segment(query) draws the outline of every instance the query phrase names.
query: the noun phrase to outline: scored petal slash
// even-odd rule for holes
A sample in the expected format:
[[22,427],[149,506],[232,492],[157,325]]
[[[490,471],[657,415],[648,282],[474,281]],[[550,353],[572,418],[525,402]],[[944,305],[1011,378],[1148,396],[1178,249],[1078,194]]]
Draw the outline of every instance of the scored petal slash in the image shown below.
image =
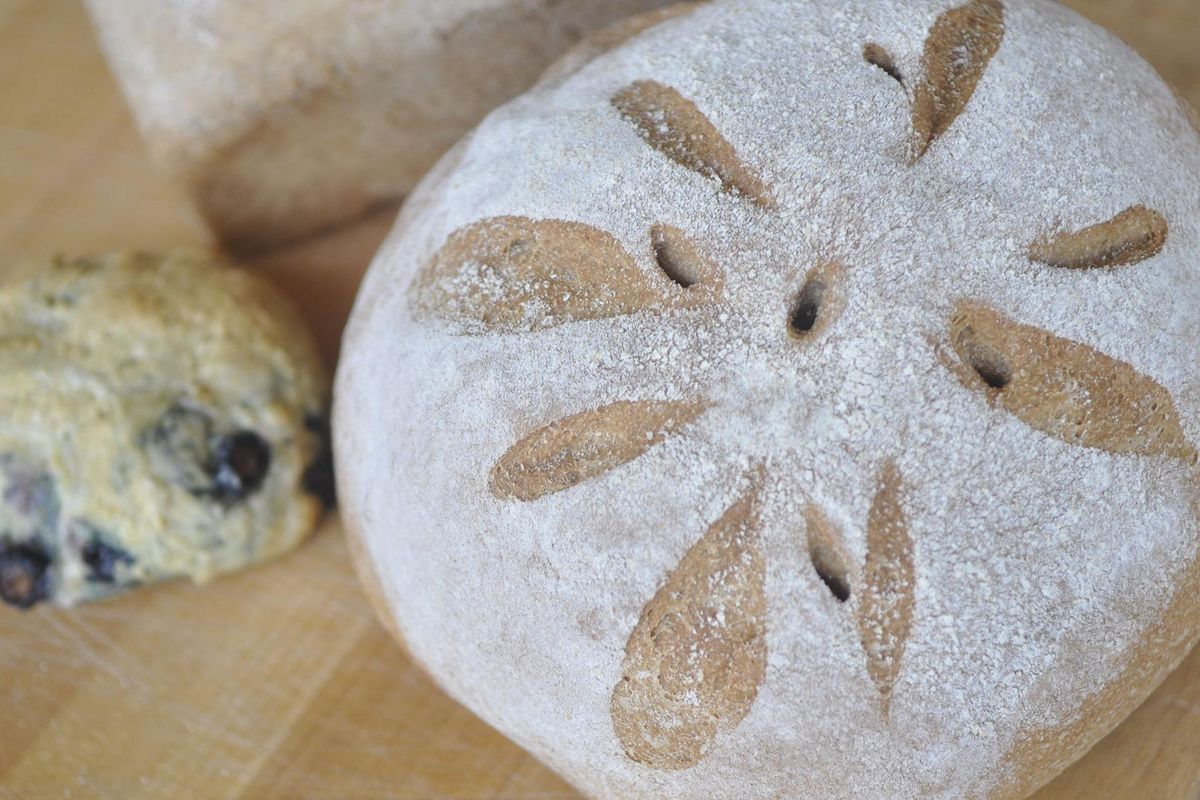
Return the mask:
[[697,286],[685,291],[664,277],[640,268],[635,260],[610,233],[582,223],[506,216],[485,219],[455,231],[432,260],[419,273],[410,292],[415,317],[438,318],[461,325],[465,333],[530,331],[574,321],[613,317],[651,308],[688,307],[712,301],[717,294],[714,286]]
[[884,718],[889,715],[894,686],[901,669],[904,650],[912,628],[915,608],[915,571],[913,545],[902,503],[902,485],[900,473],[893,463],[887,463],[883,469],[869,513],[866,558],[863,574],[863,586],[858,611],[858,626],[861,641],[866,654],[868,671],[879,692]]
[[697,764],[720,732],[734,729],[749,712],[765,677],[767,655],[766,632],[765,561],[761,549],[757,486],[732,505],[685,555],[644,609],[626,645],[621,677],[612,694],[611,714],[614,731],[628,757],[651,768],[679,771]]
[[1198,451],[1186,438],[1171,395],[1165,388],[1130,365],[1081,343],[1061,338],[1041,329],[1015,322],[989,307],[976,303],[962,302],[949,322],[951,343],[961,363],[950,365],[965,386],[986,392],[990,400],[1031,427],[1064,442],[1120,454],[1163,455],[1195,463]]
[[810,561],[817,575],[838,601],[843,603],[849,600],[853,591],[850,565],[852,561],[849,553],[840,535],[819,506],[810,502],[805,509],[805,527],[807,548]]
[[845,287],[846,279],[846,268],[838,262],[823,262],[809,270],[800,289],[792,303],[789,315],[788,333],[793,339],[800,340],[812,339],[824,333],[843,311],[848,300]]
[[745,197],[761,207],[773,207],[774,202],[763,180],[740,160],[734,148],[692,101],[681,95],[677,90],[652,80],[639,80],[619,91],[612,99],[612,104],[624,118],[634,125],[639,134],[650,146],[679,164],[708,178],[717,178],[727,192]]
[[490,474],[490,490],[497,498],[530,501],[571,487],[587,479],[607,472],[636,458],[695,419],[707,407],[703,401],[656,402],[652,401],[623,401],[561,419],[535,431],[514,444],[495,464]]
[[904,77],[893,57],[885,48],[877,43],[872,42],[864,45],[863,56],[865,61],[881,70],[903,86],[905,82]]
[[704,254],[678,228],[662,224],[652,227],[651,239],[656,261],[663,273],[682,288],[689,290],[691,296],[716,298],[720,296],[724,288],[724,277],[718,265]]
[[923,73],[915,88],[913,100],[913,125],[915,140],[914,162],[925,155],[935,141],[946,132],[965,109],[991,60],[1000,47],[1005,32],[1003,3],[998,0],[974,0],[939,16],[927,39],[921,63]]
[[[761,474],[684,555],[643,610],[625,645],[621,679],[612,691],[610,713],[614,732],[628,758],[654,769],[679,771],[699,763],[718,736],[737,727],[749,712],[765,679],[767,657],[765,571],[758,503]],[[582,223],[501,215],[456,230],[414,282],[410,297],[415,316],[457,322],[464,332],[515,332],[642,311],[692,307],[722,298],[724,274],[679,228],[658,224],[649,233],[656,270],[645,269],[610,233]],[[1145,374],[1092,348],[1016,322],[979,303],[962,301],[949,321],[952,355],[942,359],[962,383],[1030,427],[1069,444],[1120,454],[1161,455],[1196,463],[1198,450],[1187,440],[1169,392]],[[904,507],[904,484],[898,468],[889,461],[878,475],[868,517],[865,560],[858,565],[822,509],[809,502],[805,512],[806,548],[816,574],[848,616],[853,616],[884,719],[889,717],[916,611],[916,551]],[[612,471],[679,432],[709,407],[703,400],[622,401],[557,420],[528,434],[506,451],[489,472],[489,490],[500,500],[533,501]],[[938,16],[924,44],[920,76],[905,75],[882,45],[867,43],[862,57],[912,92],[912,162],[918,162],[963,114],[1005,37],[1005,8],[1001,0],[971,0]],[[654,80],[638,80],[612,95],[611,104],[649,146],[677,164],[719,183],[723,191],[769,209],[776,205],[770,189],[691,99]],[[1168,235],[1167,220],[1158,212],[1136,205],[1104,223],[1038,238],[1027,249],[1030,259],[1058,268],[1087,269],[1136,264],[1161,253]],[[845,268],[837,263],[821,263],[809,271],[790,304],[787,329],[797,343],[826,332],[845,303]],[[695,9],[694,2],[637,17],[585,42],[545,76],[562,76],[651,25]]]
[[1030,259],[1054,267],[1077,269],[1104,268],[1136,264],[1158,255],[1165,245],[1168,234],[1168,222],[1161,214],[1141,205],[1129,208],[1107,221],[1073,232],[1066,232],[1038,239],[1030,246]]

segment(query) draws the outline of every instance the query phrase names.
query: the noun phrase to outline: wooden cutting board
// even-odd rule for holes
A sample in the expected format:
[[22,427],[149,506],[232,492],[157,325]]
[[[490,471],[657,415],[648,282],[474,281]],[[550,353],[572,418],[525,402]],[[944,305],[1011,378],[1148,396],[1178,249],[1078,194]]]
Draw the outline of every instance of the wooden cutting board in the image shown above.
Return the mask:
[[[24,615],[0,608],[0,798],[171,798],[484,799],[577,798],[570,788],[447,697],[407,661],[371,616],[352,574],[337,523],[330,519],[312,543],[272,565],[201,588],[181,584],[162,586],[78,611],[38,610]],[[151,170],[75,0],[0,0],[0,272],[17,257],[210,243],[179,191]],[[1133,717],[1036,798],[1043,800],[1200,800],[1200,656],[1197,651]],[[384,209],[357,226],[255,260],[303,304],[331,357],[358,278],[395,211]],[[1143,51],[1198,106],[1200,98],[1200,0],[1075,0],[1074,5],[1120,33]]]

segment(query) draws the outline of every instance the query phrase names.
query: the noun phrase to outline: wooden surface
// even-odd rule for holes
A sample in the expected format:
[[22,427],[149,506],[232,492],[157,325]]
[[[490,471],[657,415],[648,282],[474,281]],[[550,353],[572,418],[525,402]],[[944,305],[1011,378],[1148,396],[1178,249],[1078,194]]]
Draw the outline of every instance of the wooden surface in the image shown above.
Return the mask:
[[[336,522],[330,520],[312,543],[275,564],[201,588],[171,584],[74,612],[39,610],[25,615],[0,608],[0,798],[215,798],[311,798],[357,800],[392,798],[576,798],[567,786],[446,697],[410,665],[373,620],[354,579]],[[150,169],[77,5],[69,0],[0,0],[0,272],[17,257],[208,243],[207,234],[178,192]],[[1087,757],[1037,796],[1038,800],[1200,800],[1200,651],[1131,718]],[[359,226],[258,259],[303,303],[331,355],[358,276],[395,211],[386,208]],[[1196,104],[1200,101],[1200,0],[1078,0],[1072,4],[1116,30],[1141,50]]]

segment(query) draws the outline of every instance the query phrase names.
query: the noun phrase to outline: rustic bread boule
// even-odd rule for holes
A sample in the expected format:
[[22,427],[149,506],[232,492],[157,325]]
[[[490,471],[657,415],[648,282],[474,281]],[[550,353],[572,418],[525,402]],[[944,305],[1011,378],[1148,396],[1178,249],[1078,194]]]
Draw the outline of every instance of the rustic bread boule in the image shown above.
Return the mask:
[[107,55],[156,160],[181,179],[220,236],[233,244],[253,247],[279,242],[358,215],[372,203],[403,196],[450,145],[492,108],[527,87],[547,64],[588,31],[670,0],[290,0],[281,4],[246,0],[86,0]]
[[1168,87],[1124,44],[1061,6],[1041,0],[715,0],[584,54],[490,116],[421,184],[371,268],[347,332],[335,395],[335,440],[343,511],[391,621],[416,659],[454,696],[594,798],[944,800],[1023,798],[1084,752],[1135,707],[1196,642],[1200,627],[1200,534],[1196,443],[1200,441],[1200,138]]

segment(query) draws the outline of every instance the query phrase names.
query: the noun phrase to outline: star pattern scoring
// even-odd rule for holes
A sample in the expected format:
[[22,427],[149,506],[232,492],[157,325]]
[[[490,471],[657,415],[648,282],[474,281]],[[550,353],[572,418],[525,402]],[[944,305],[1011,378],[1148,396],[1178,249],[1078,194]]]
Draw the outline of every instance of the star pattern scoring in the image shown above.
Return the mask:
[[[696,765],[720,733],[735,728],[750,711],[767,669],[765,562],[761,546],[762,472],[750,473],[746,489],[689,549],[646,604],[626,644],[621,678],[611,694],[613,728],[628,757],[653,769],[676,770]],[[464,335],[520,332],[650,310],[661,314],[724,302],[722,269],[677,228],[658,225],[650,233],[658,271],[648,271],[609,233],[586,224],[509,216],[486,218],[456,231],[418,276],[410,295],[416,316],[451,323]],[[1198,460],[1167,390],[1129,365],[1090,347],[1021,323],[982,303],[962,301],[946,324],[946,337],[935,345],[943,363],[964,388],[981,394],[992,407],[1057,440],[1113,453],[1171,457],[1193,464]],[[868,673],[878,690],[880,714],[887,718],[915,614],[916,567],[905,507],[904,479],[894,462],[880,463],[866,525],[866,561],[854,564],[838,530],[815,503],[804,514],[809,558],[820,579],[856,622]],[[488,486],[498,501],[529,503],[606,475],[681,432],[711,408],[705,399],[669,402],[631,398],[558,419],[525,435],[493,465]],[[923,48],[921,74],[910,79],[886,50],[873,42],[863,46],[863,60],[893,77],[910,99],[912,113],[909,155],[912,164],[927,156],[966,108],[1005,36],[1005,11],[1001,0],[972,0],[937,17]],[[693,102],[665,84],[643,78],[614,93],[610,105],[647,145],[678,166],[716,181],[723,191],[771,214],[778,202],[771,189]],[[1156,211],[1138,205],[1088,228],[1038,237],[1029,243],[1027,258],[1054,270],[1117,269],[1152,259],[1167,245],[1168,221]],[[793,338],[816,337],[834,329],[843,298],[840,263],[820,263],[809,271],[784,323]]]

